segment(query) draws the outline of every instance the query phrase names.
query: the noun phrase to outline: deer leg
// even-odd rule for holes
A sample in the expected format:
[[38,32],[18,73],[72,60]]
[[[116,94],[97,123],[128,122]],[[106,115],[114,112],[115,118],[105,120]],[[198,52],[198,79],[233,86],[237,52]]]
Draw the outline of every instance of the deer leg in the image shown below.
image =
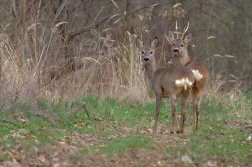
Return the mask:
[[195,106],[196,110],[196,121],[195,130],[199,129],[198,128],[199,112],[199,101],[197,101]]
[[197,119],[198,121],[197,117],[197,113],[196,115],[197,111],[197,106],[196,102],[197,104],[196,100],[193,100],[193,130],[197,130],[196,124],[197,126]]
[[156,95],[156,110],[155,121],[153,129],[153,137],[155,137],[157,129],[157,123],[160,111],[160,106],[162,98],[160,95]]
[[203,96],[204,92],[204,89],[199,90],[198,92],[194,92],[193,97],[193,119],[194,121],[193,130],[197,130],[199,126],[198,125],[199,120],[200,106],[201,100]]
[[200,100],[198,96],[194,101],[193,108],[194,106],[194,128],[192,129],[197,130],[198,128],[198,123],[199,117],[198,119],[199,115],[199,110]]
[[196,124],[197,121],[196,118],[197,113],[196,115],[197,111],[197,106],[196,108],[197,104],[197,93],[193,88],[192,93],[192,101],[193,105],[192,103],[193,111],[193,125],[192,129],[194,130],[198,129],[196,127],[197,122]]
[[195,109],[196,111],[196,125],[195,126],[197,131],[198,127],[199,118],[200,108],[200,104],[204,94],[204,89],[201,89],[198,93],[196,101]]
[[171,132],[169,133],[174,134],[174,128],[176,125],[177,133],[179,133],[180,132],[177,120],[176,107],[176,97],[171,97],[172,111],[172,118],[173,116],[172,125]]
[[181,114],[180,129],[180,133],[183,133],[184,131],[184,124],[186,120],[186,117],[188,108],[188,104],[189,96],[191,94],[186,94],[184,97],[183,95],[181,99],[182,101],[182,107]]

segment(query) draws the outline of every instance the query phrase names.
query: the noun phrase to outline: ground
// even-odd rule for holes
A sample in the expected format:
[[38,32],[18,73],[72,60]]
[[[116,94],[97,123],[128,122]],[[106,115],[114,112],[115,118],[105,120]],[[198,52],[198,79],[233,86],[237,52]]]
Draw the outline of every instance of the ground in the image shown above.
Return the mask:
[[[0,159],[0,167],[10,167],[33,166],[41,166],[64,167],[73,166],[80,167],[85,166],[90,167],[94,166],[96,167],[125,166],[148,166],[152,167],[159,166],[173,167],[184,166],[200,166],[187,155],[180,155],[176,154],[174,155],[167,153],[167,149],[176,145],[185,145],[190,140],[178,134],[170,134],[168,128],[165,126],[160,126],[158,130],[157,136],[153,139],[156,143],[153,149],[132,148],[125,152],[110,156],[103,154],[97,149],[88,154],[80,154],[80,149],[94,145],[101,145],[109,140],[113,140],[117,138],[116,136],[111,136],[107,138],[102,138],[95,135],[73,132],[71,134],[71,141],[66,138],[65,140],[56,142],[52,145],[40,149],[35,146],[31,146],[27,151],[31,154],[24,154],[25,148],[22,147],[22,143],[18,144],[15,148],[11,148],[7,149],[0,146],[1,152],[13,158],[6,160]],[[216,160],[205,159],[205,167],[213,167],[218,165],[219,161],[226,161],[215,159]],[[151,130],[145,127],[139,128],[139,134],[151,137]],[[123,127],[125,137],[131,134],[132,129]],[[191,127],[187,127],[184,133],[191,133]]]

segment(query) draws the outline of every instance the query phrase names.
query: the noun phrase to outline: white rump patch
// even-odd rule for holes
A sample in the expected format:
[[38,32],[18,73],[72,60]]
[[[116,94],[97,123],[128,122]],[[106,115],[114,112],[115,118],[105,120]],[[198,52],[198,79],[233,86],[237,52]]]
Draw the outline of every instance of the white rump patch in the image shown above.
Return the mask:
[[196,80],[199,80],[203,78],[203,75],[198,71],[200,70],[192,69],[192,71],[194,75]]
[[175,81],[175,83],[177,86],[184,87],[184,88],[186,91],[188,86],[192,86],[193,82],[189,81],[189,79],[187,78],[181,78],[183,79],[179,79]]

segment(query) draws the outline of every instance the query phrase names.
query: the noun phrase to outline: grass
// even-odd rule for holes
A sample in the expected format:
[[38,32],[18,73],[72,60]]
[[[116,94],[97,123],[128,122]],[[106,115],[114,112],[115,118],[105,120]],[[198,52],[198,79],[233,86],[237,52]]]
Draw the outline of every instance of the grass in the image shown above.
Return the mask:
[[[206,100],[202,103],[202,107],[200,129],[185,136],[190,139],[188,143],[182,149],[182,153],[186,153],[191,152],[191,156],[193,156],[200,161],[201,157],[216,157],[226,159],[231,162],[240,159],[237,161],[251,163],[252,151],[252,144],[246,142],[246,139],[252,131],[244,129],[244,125],[249,122],[251,123],[251,119],[250,108],[247,108],[246,111],[242,111],[243,107],[242,105],[237,105],[232,112],[232,108],[222,101],[217,102],[214,98],[214,104],[211,100]],[[244,115],[239,115],[242,113]]]
[[[76,101],[73,106],[70,102],[65,102],[61,101],[55,102],[43,99],[38,100],[36,107],[24,102],[19,103],[11,110],[7,107],[3,105],[0,112],[0,123],[2,128],[0,130],[1,139],[0,140],[1,150],[13,150],[21,152],[27,156],[31,154],[36,157],[36,153],[29,150],[35,146],[39,149],[56,145],[60,149],[74,145],[77,151],[76,154],[87,155],[97,152],[104,154],[110,157],[137,149],[158,150],[174,155],[188,155],[196,163],[202,165],[211,160],[224,166],[232,165],[237,166],[247,165],[252,163],[252,142],[246,142],[246,138],[252,133],[252,129],[244,127],[251,123],[252,117],[250,110],[251,95],[247,95],[235,100],[235,104],[226,102],[229,96],[223,97],[205,98],[202,103],[200,117],[200,129],[196,131],[191,131],[192,120],[191,117],[191,106],[188,114],[189,118],[186,122],[186,127],[189,127],[189,132],[178,135],[164,135],[160,134],[163,140],[154,140],[148,130],[152,128],[152,121],[155,109],[155,103],[151,102],[143,104],[136,102],[119,102],[112,98],[106,98],[102,99],[98,97],[86,96]],[[162,103],[160,116],[158,126],[166,130],[171,126],[171,110],[168,101]],[[87,115],[83,109],[73,112],[77,108],[83,104],[84,102],[90,113],[91,119],[88,119]],[[15,155],[0,153],[0,162],[9,159],[15,158]],[[21,144],[23,148],[18,148]],[[85,134],[86,136],[80,136]]]
[[142,136],[137,135],[135,136],[134,136],[126,138],[121,137],[114,140],[99,148],[102,153],[105,153],[111,156],[117,153],[122,153],[128,151],[130,151],[137,148],[147,148],[151,149],[153,148],[152,145],[153,143],[150,138],[149,138]]

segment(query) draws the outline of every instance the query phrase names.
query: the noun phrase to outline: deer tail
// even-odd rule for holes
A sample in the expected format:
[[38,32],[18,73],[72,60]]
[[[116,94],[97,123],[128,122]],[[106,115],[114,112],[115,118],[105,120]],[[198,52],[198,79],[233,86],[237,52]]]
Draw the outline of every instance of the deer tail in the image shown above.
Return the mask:
[[184,77],[184,78],[176,80],[175,83],[178,87],[179,86],[184,87],[184,90],[187,90],[187,88],[192,86],[193,82],[191,81],[186,77]]

